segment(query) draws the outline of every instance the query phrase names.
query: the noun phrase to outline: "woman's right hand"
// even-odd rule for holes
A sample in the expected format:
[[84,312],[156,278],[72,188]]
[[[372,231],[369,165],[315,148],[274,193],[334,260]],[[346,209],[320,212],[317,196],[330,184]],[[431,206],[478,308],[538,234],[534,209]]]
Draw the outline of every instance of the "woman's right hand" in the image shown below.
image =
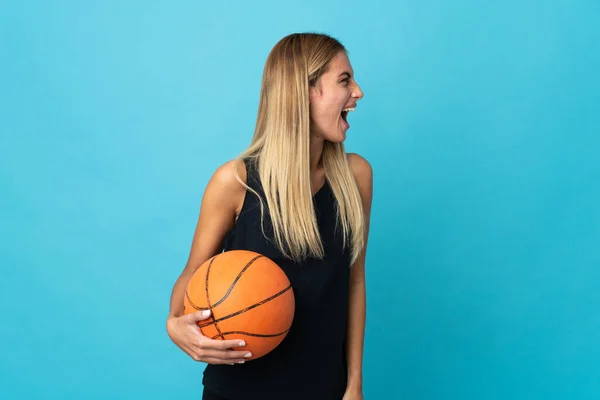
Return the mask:
[[207,319],[210,315],[210,311],[206,310],[188,314],[177,317],[170,317],[167,321],[167,332],[172,341],[183,351],[196,361],[203,362],[210,364],[231,364],[242,363],[252,355],[247,351],[243,351],[233,350],[239,347],[245,346],[245,342],[238,340],[214,340],[202,335],[198,322]]

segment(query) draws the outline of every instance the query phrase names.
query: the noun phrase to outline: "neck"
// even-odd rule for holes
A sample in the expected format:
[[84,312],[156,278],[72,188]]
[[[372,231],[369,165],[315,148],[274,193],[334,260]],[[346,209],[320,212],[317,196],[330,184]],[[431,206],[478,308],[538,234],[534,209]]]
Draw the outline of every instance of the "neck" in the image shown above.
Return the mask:
[[311,174],[317,171],[320,167],[324,141],[322,137],[315,135],[311,136],[310,147],[310,168]]

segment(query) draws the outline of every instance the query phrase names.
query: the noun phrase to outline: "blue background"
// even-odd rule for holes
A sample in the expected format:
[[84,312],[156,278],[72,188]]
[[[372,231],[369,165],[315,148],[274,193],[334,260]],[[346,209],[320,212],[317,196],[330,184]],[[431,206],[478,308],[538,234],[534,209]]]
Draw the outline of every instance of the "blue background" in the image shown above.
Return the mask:
[[473,0],[301,2],[206,2],[187,1],[35,1],[3,2],[0,14],[0,260],[1,264],[0,399],[139,399],[200,398],[202,364],[195,363],[171,343],[164,330],[171,288],[186,260],[204,186],[217,166],[238,154],[250,142],[256,114],[262,68],[269,50],[281,37],[299,30],[331,33],[345,44],[365,97],[351,119],[346,149],[367,157],[375,171],[374,209],[368,259],[368,322],[364,363],[365,399],[594,399],[600,396],[600,3],[595,0],[481,2]]

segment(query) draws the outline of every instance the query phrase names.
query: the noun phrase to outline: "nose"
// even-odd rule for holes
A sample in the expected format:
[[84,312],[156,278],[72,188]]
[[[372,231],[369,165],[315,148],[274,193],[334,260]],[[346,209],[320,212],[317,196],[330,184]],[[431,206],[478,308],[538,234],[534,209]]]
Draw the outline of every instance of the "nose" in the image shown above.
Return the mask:
[[364,96],[364,94],[359,85],[355,82],[355,84],[352,93],[352,97],[358,100],[362,99]]

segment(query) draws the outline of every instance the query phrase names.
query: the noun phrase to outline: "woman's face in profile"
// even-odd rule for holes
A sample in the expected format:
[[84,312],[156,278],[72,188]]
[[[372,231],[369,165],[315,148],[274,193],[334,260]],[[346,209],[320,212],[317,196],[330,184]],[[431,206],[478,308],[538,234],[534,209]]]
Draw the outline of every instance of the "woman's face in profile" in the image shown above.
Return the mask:
[[343,142],[346,137],[346,132],[350,128],[346,118],[349,108],[352,112],[357,102],[364,94],[354,79],[354,73],[347,55],[342,50],[330,62],[326,72],[321,77],[317,84],[310,89],[311,135],[316,135],[332,142]]

